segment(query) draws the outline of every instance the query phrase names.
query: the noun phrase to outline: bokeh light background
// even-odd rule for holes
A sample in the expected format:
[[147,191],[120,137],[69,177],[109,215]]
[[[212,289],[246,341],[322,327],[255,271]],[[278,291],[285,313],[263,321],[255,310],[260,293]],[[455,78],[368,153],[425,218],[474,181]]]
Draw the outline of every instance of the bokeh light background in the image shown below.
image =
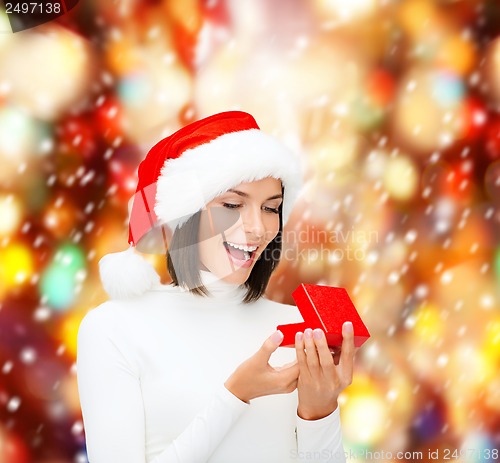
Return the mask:
[[[306,184],[285,234],[294,237],[286,249],[290,252],[273,277],[269,297],[292,304],[291,291],[301,282],[346,286],[373,336],[357,354],[354,383],[340,397],[345,449],[358,461],[431,461],[428,451],[440,451],[438,461],[478,462],[499,460],[500,429],[500,3],[496,0],[131,0],[109,1],[85,0],[65,17],[30,30],[0,35],[0,463],[46,463],[87,462],[75,374],[76,332],[84,314],[106,299],[98,278],[98,260],[106,253],[127,249],[127,204],[134,191],[138,164],[152,144],[190,121],[222,110],[241,109],[252,113],[263,127],[294,149],[305,166]],[[169,281],[162,256],[148,256],[165,281]]]

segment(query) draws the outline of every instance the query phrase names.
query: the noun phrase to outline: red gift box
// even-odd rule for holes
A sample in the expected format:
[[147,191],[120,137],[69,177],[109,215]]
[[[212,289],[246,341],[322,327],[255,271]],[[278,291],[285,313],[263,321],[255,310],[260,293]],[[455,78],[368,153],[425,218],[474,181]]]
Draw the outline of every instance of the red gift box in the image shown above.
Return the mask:
[[307,328],[315,329],[320,328],[325,332],[328,345],[332,347],[339,347],[342,343],[342,326],[345,321],[352,321],[354,333],[354,343],[356,347],[360,346],[371,336],[360,317],[345,288],[308,284],[301,284],[293,291],[292,296],[305,322],[284,325],[280,325],[276,328],[284,334],[284,338],[280,346],[287,347],[294,347],[296,332],[303,332]]

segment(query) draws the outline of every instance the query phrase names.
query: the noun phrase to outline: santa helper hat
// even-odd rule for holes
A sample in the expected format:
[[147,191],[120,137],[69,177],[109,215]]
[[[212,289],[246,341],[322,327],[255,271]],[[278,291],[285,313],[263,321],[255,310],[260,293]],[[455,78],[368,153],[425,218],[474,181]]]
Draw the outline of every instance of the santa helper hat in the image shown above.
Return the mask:
[[280,179],[284,187],[284,195],[282,208],[283,224],[287,221],[300,188],[302,176],[298,160],[284,145],[271,136],[261,131],[255,120],[250,114],[239,111],[229,111],[216,114],[188,125],[162,140],[152,147],[138,169],[138,183],[129,218],[129,250],[106,255],[99,262],[100,273],[103,287],[112,299],[122,299],[137,296],[160,284],[160,278],[150,263],[133,251],[139,242],[151,232],[166,223],[172,229],[183,224],[193,214],[203,209],[208,202],[238,184],[270,177]]

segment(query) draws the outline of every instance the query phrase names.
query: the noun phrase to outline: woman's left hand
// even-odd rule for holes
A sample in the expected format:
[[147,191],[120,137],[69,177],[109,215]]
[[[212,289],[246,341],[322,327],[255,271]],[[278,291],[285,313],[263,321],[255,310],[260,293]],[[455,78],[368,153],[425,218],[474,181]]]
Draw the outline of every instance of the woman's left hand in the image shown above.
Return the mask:
[[297,333],[295,343],[297,357],[299,368],[299,374],[297,386],[298,392],[298,416],[306,420],[316,420],[331,414],[337,407],[337,400],[340,392],[352,383],[353,368],[355,349],[352,322],[344,322],[342,329],[342,345],[338,365],[334,362],[334,358],[328,346],[324,332],[320,329],[307,329],[302,333]]

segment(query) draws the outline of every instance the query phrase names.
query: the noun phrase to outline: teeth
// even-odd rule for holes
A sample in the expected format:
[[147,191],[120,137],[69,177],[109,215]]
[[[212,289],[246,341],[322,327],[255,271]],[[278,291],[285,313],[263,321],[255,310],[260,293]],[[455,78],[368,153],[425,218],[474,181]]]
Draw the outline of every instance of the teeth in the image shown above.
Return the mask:
[[237,249],[248,252],[252,252],[256,250],[259,247],[257,246],[253,246],[239,245],[229,242],[225,242],[229,245]]

